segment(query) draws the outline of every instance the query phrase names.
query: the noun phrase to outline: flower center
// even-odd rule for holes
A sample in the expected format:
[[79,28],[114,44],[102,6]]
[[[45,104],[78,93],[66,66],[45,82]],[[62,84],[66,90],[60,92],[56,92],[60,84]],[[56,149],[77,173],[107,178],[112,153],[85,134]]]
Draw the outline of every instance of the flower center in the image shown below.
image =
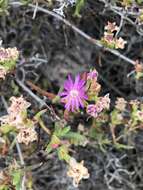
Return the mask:
[[76,98],[78,95],[79,94],[77,90],[71,90],[70,93],[70,95],[72,98]]

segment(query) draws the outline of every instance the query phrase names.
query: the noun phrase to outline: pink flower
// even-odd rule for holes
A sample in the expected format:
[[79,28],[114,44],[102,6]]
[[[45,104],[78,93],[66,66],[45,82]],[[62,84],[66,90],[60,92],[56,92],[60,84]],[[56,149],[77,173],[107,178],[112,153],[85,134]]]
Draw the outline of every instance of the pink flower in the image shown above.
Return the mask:
[[102,112],[104,108],[102,102],[99,101],[95,104],[91,104],[87,106],[87,114],[88,114],[93,117],[96,118],[100,112]]
[[58,148],[59,144],[53,144],[51,145],[53,149],[54,149]]
[[87,80],[97,80],[98,75],[98,71],[97,73],[96,69],[92,70],[91,72],[87,73]]
[[119,28],[114,21],[113,23],[112,23],[108,21],[107,25],[105,26],[105,30],[112,32],[117,31]]
[[88,114],[93,117],[96,118],[98,116],[98,112],[95,104],[91,104],[87,106],[87,114]]
[[65,81],[64,86],[65,91],[64,91],[59,95],[63,98],[61,98],[61,102],[65,103],[65,109],[69,111],[71,110],[73,113],[76,109],[77,111],[81,106],[83,109],[84,105],[84,101],[88,98],[87,97],[85,90],[85,81],[81,79],[80,80],[80,75],[78,74],[75,79],[75,81],[73,81],[70,75],[68,75],[68,79]]
[[100,112],[101,112],[105,109],[109,109],[110,103],[110,101],[109,94],[104,95],[106,96],[100,98],[96,103],[97,104],[91,104],[87,106],[87,114],[88,114],[93,117],[96,118]]
[[17,60],[19,55],[19,52],[18,52],[17,48],[13,47],[15,48],[4,48],[0,47],[0,62],[8,61],[13,60]]
[[116,49],[121,48],[119,49],[124,49],[125,45],[125,44],[128,42],[123,39],[123,38],[119,37],[121,38],[115,40],[115,47]]
[[114,41],[114,34],[106,32],[104,32],[104,38],[103,39],[108,43],[113,43]]

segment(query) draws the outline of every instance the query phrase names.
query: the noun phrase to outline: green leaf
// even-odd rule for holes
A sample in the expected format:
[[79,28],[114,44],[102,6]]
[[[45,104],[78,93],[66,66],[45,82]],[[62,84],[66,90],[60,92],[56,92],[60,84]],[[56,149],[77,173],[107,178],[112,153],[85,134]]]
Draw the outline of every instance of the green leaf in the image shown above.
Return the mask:
[[135,147],[131,146],[118,143],[116,143],[114,144],[117,149],[133,149]]
[[87,140],[85,136],[75,132],[69,132],[65,135],[66,139],[67,137],[71,142],[72,143],[76,145],[80,145],[84,144]]
[[69,153],[68,155],[68,150],[67,146],[63,145],[60,147],[59,147],[57,151],[58,151],[58,156],[60,160],[66,160],[64,161],[69,162],[70,158]]
[[57,136],[60,137],[64,137],[70,130],[71,129],[69,125],[68,127],[62,128],[60,128],[55,131]]
[[40,111],[33,117],[39,121],[39,118],[48,110],[46,109]]
[[14,170],[16,171],[12,171],[12,183],[16,188],[16,190],[20,190],[21,184],[22,175],[21,170]]
[[105,149],[107,145],[110,145],[111,143],[111,141],[102,134],[99,134],[98,144],[99,144],[100,149],[104,152],[106,152],[106,149]]
[[85,0],[77,0],[76,3],[75,11],[74,16],[81,17],[80,12],[83,7],[85,4]]
[[20,92],[19,93],[19,89],[18,85],[13,81],[15,80],[11,80],[11,86],[13,90],[13,93],[15,96],[19,94]]
[[16,131],[16,128],[14,126],[8,125],[5,124],[5,125],[0,126],[0,132],[2,132],[4,134],[11,133],[9,132]]
[[16,65],[16,60],[7,60],[9,61],[0,62],[0,65],[4,67],[7,71],[10,71],[14,69]]
[[59,145],[60,143],[60,139],[54,134],[53,134],[50,142],[47,146],[46,148],[46,152],[49,153],[53,150],[53,145]]
[[115,109],[115,111],[114,109],[111,113],[111,121],[112,125],[116,126],[117,125],[121,124],[122,120],[123,119],[119,116],[120,114],[120,112],[119,111]]
[[21,2],[25,5],[27,5],[33,1],[31,0],[20,0],[20,2]]
[[138,5],[139,4],[143,3],[143,0],[137,0]]
[[6,11],[8,7],[9,0],[0,0],[0,13],[2,13],[6,12]]
[[9,190],[9,189],[7,185],[0,185],[0,190]]
[[52,150],[51,144],[48,144],[46,148],[46,152],[49,154]]

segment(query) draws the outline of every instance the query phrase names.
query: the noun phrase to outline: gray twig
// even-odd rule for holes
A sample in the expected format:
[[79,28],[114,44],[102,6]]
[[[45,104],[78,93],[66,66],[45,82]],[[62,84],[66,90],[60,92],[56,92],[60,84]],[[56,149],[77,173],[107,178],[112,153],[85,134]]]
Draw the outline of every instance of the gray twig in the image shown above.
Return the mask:
[[[104,47],[100,42],[100,41],[93,38],[78,28],[67,20],[62,17],[54,12],[44,8],[38,6],[36,7],[37,11],[40,11],[45,13],[56,18],[57,19],[61,21],[65,24],[71,28],[80,35],[89,41],[93,44],[99,47],[100,48],[104,48],[104,50],[109,52],[115,55],[121,59],[129,63],[134,65],[134,61],[131,59],[120,53],[119,51]],[[24,5],[20,2],[11,2],[10,5],[15,6],[21,6]],[[28,4],[28,6],[35,10],[35,5],[31,4]]]

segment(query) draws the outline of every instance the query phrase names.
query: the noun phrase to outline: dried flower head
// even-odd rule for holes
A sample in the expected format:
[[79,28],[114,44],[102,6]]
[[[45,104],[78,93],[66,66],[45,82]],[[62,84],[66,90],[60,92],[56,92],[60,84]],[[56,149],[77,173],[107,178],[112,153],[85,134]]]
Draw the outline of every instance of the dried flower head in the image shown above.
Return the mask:
[[87,80],[93,80],[97,81],[98,75],[98,71],[97,73],[96,69],[92,70],[91,72],[87,73]]
[[125,45],[125,44],[128,42],[123,39],[123,38],[119,37],[121,38],[115,40],[115,47],[116,49],[121,48],[119,49],[124,49]]
[[11,97],[10,100],[12,102],[9,108],[8,109],[8,115],[7,115],[0,117],[0,120],[2,124],[8,124],[17,128],[17,129],[22,128],[23,128],[24,123],[23,122],[23,112],[25,112],[30,105],[30,103],[24,100],[25,99],[21,96],[19,97]]
[[5,79],[6,73],[7,75],[7,70],[4,68],[6,67],[0,66],[0,79]]
[[91,104],[87,106],[87,114],[88,114],[93,117],[96,118],[100,112],[101,112],[105,109],[109,109],[110,105],[110,101],[109,94],[105,95],[104,97],[100,97],[98,101],[97,100],[96,104]]
[[31,104],[25,100],[22,96],[18,97],[12,97],[10,98],[11,104],[11,105],[8,109],[8,113],[11,114],[17,115],[17,114],[21,113],[21,112],[26,110]]
[[105,30],[112,32],[117,31],[118,31],[119,27],[117,26],[115,22],[112,23],[108,21],[107,25],[105,26]]
[[4,177],[4,172],[2,171],[0,171],[0,182],[4,180],[5,176]]
[[131,104],[129,105],[135,106],[139,106],[140,102],[139,100],[135,99],[133,101],[132,99],[129,103]]
[[37,140],[37,133],[34,128],[35,127],[27,127],[20,129],[20,130],[17,136],[17,139],[19,143],[23,143],[27,145],[32,142]]
[[87,168],[83,166],[84,162],[85,161],[82,161],[79,163],[73,158],[70,159],[69,168],[67,174],[68,176],[73,178],[73,185],[76,187],[78,187],[79,183],[82,179],[88,179],[89,177],[88,169]]
[[97,108],[95,104],[91,104],[87,106],[87,114],[88,114],[93,117],[96,118],[98,115]]
[[5,115],[1,117],[0,118],[1,123],[2,125],[6,124],[16,127],[18,129],[23,127],[23,119],[21,115],[22,114],[16,114],[18,115],[12,114],[8,115]]
[[5,170],[1,170],[0,173],[0,185],[3,184],[8,184],[10,182],[10,178]]
[[99,93],[101,89],[101,85],[97,82],[93,80],[90,85],[90,88],[88,90],[88,95],[94,96],[96,96],[94,95]]
[[108,22],[108,23],[105,27],[104,35],[102,39],[101,37],[101,42],[106,46],[113,49],[118,49],[118,48],[122,49],[124,48],[126,43],[127,43],[125,40],[120,37],[121,38],[116,38],[114,31],[118,31],[119,28],[114,21],[112,24],[111,22]]
[[62,98],[61,99],[61,103],[62,101],[65,105],[65,108],[66,110],[74,112],[75,110],[79,110],[80,107],[84,108],[84,102],[87,98],[87,96],[85,90],[85,81],[81,79],[80,80],[80,75],[77,75],[75,79],[75,81],[73,81],[70,75],[68,75],[68,79],[65,81],[64,86],[65,91],[59,94]]
[[13,60],[17,60],[17,59],[19,55],[19,53],[16,47],[12,48],[4,48],[0,47],[0,62],[10,61]]
[[143,72],[143,64],[138,61],[140,60],[136,60],[135,63],[135,70],[138,74],[138,72]]
[[116,102],[115,103],[115,108],[119,110],[120,111],[124,111],[126,107],[127,101],[123,98],[117,98]]
[[103,109],[109,109],[110,105],[110,101],[109,94],[107,94],[103,97],[101,97],[99,103],[100,101],[100,103],[103,107]]

